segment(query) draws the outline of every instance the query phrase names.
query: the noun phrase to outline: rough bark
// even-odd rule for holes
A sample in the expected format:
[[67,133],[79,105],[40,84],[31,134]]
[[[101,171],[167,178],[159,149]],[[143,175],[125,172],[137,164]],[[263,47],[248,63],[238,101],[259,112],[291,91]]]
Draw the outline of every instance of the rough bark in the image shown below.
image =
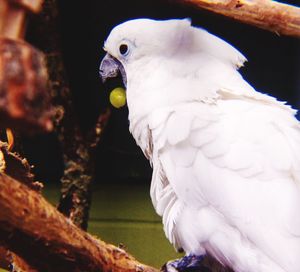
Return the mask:
[[[66,163],[66,167],[62,181],[61,196],[58,208],[61,212],[70,218],[76,225],[85,230],[87,229],[92,192],[92,183],[94,179],[94,169],[95,165],[94,158],[94,150],[99,141],[110,114],[110,110],[101,115],[95,127],[86,134],[79,130],[78,123],[69,131],[64,130],[65,133],[60,135],[66,137],[66,133],[74,132],[75,138],[72,146],[71,147],[68,138],[64,138],[64,145],[65,149],[69,144],[69,153],[64,153],[64,159]],[[68,122],[68,128],[72,124],[72,122]],[[65,125],[63,129],[67,128]]]
[[12,128],[18,128],[26,132],[33,132],[39,130],[50,130],[52,127],[51,118],[51,112],[47,87],[47,72],[45,66],[43,53],[33,47],[21,39],[23,38],[25,26],[25,9],[7,0],[0,0],[0,110],[1,128],[9,127]]
[[77,227],[68,219],[61,214],[51,205],[37,192],[29,188],[25,185],[4,174],[0,174],[0,239],[3,243],[5,247],[9,249],[25,260],[30,266],[39,271],[69,271],[78,272],[87,271],[91,272],[95,271],[120,271],[124,272],[149,271],[153,272],[158,270],[141,264],[123,250],[98,240]]
[[91,198],[91,185],[93,178],[93,168],[94,164],[91,158],[91,139],[86,138],[84,134],[81,130],[77,121],[73,106],[69,87],[67,83],[61,54],[58,50],[55,54],[48,54],[47,61],[50,73],[50,84],[52,91],[52,100],[56,110],[56,117],[54,121],[56,133],[62,146],[65,169],[64,174],[61,180],[61,196],[58,207],[61,212],[68,217],[78,226],[86,230],[88,221]]
[[[50,130],[52,127],[51,118],[51,110],[49,102],[49,95],[46,87],[47,83],[47,73],[45,68],[44,57],[41,52],[22,40],[24,36],[26,21],[26,11],[37,12],[43,0],[35,0],[31,1],[23,0],[12,1],[4,0],[0,0],[0,110],[1,128],[9,127],[14,130],[18,129],[26,133],[33,133],[37,131]],[[1,142],[0,145],[1,152],[0,163],[0,169],[1,173],[7,173],[23,182],[28,186],[37,190],[41,190],[41,184],[34,181],[33,176],[30,172],[30,166],[26,160],[21,158],[16,154],[9,152],[6,144]],[[0,254],[2,258],[1,266],[5,268],[9,265],[12,271],[34,271],[26,262],[12,252],[1,246],[2,250]]]
[[280,35],[287,35],[296,37],[300,37],[300,8],[298,7],[269,0],[175,0],[180,3],[190,5],[197,8],[202,8],[237,20],[249,24],[265,29]]
[[1,126],[18,128],[26,132],[40,130],[49,130],[53,127],[50,118],[51,113],[50,108],[48,91],[46,86],[47,82],[47,72],[45,68],[44,59],[42,53],[23,41],[18,41],[7,38],[0,38],[0,110]]
[[[26,159],[22,158],[19,154],[10,152],[7,143],[0,141],[0,172],[4,174],[9,175],[16,179],[35,191],[40,192],[43,187],[42,183],[34,181],[34,176],[31,172],[31,167]],[[29,265],[23,259],[12,252],[3,247],[0,247],[0,267],[7,269],[10,269],[11,272],[38,272]],[[2,246],[2,240],[1,243]]]
[[32,168],[26,159],[21,157],[19,154],[10,152],[8,149],[8,144],[0,141],[0,173],[4,173],[21,182],[30,188],[37,191],[37,192],[41,192],[41,191],[43,187],[42,183],[38,182],[34,180],[34,176],[31,171]]
[[65,167],[64,174],[61,180],[62,184],[61,192],[61,196],[58,208],[61,212],[71,219],[75,224],[83,229],[87,229],[92,190],[91,191],[92,182],[94,179],[94,150],[101,137],[104,128],[109,118],[110,113],[109,109],[103,112],[94,126],[86,131],[82,129],[78,120],[76,110],[73,102],[72,95],[65,69],[60,45],[59,24],[59,12],[56,0],[44,0],[43,10],[40,15],[35,18],[30,30],[31,34],[38,37],[42,36],[43,38],[38,40],[39,46],[46,54],[46,58],[49,75],[49,85],[51,93],[52,103],[55,108],[54,122],[55,130],[62,147]]

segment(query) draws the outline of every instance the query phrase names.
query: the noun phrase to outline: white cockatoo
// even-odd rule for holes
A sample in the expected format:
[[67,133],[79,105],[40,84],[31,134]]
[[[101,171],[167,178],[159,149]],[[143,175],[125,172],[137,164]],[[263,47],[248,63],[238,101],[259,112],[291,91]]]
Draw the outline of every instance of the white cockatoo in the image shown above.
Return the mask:
[[100,74],[103,80],[121,74],[125,85],[129,112],[130,130],[139,146],[151,163],[153,170],[151,185],[151,198],[156,211],[162,218],[166,236],[177,249],[182,248],[187,254],[198,255],[210,254],[222,264],[239,272],[300,272],[300,125],[295,116],[295,110],[283,103],[268,95],[258,92],[242,78],[238,70],[246,60],[242,54],[228,43],[202,29],[193,27],[188,19],[178,19],[162,21],[147,19],[135,19],[116,26],[111,32],[104,45],[104,49],[107,53],[100,66]]

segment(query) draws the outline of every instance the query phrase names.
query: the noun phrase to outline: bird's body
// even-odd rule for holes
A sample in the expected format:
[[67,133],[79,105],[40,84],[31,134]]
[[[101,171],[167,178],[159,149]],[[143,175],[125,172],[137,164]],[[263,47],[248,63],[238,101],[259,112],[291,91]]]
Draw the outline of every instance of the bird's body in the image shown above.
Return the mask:
[[[116,27],[110,35],[105,45],[106,50],[123,65],[127,79],[127,98],[129,110],[130,131],[152,165],[153,171],[151,186],[151,198],[157,213],[162,216],[166,236],[176,248],[182,248],[188,253],[199,255],[209,253],[223,264],[239,272],[300,272],[300,125],[294,116],[295,111],[276,99],[256,91],[244,80],[237,70],[246,60],[238,51],[225,42],[203,30],[191,27],[187,20],[154,21],[143,19],[128,22]],[[131,51],[124,56],[118,55],[116,49],[120,45],[126,43]]]

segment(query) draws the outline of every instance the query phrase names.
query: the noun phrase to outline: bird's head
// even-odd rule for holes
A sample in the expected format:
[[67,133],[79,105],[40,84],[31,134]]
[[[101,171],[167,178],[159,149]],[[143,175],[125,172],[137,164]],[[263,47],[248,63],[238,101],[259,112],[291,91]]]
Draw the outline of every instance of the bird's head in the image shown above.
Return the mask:
[[150,59],[162,55],[166,57],[173,55],[180,44],[185,41],[184,37],[190,24],[190,20],[173,20],[159,21],[148,19],[135,19],[116,26],[111,32],[104,45],[104,49],[107,53],[100,65],[100,75],[104,82],[108,77],[116,77],[120,72],[125,86],[127,82],[126,71],[127,66],[140,60],[145,58]]
[[134,19],[116,26],[111,32],[104,45],[104,49],[107,53],[100,66],[100,76],[104,81],[110,77],[115,77],[120,73],[126,86],[127,78],[126,74],[127,66],[142,59],[165,58],[181,58],[184,63],[184,56],[205,53],[215,57],[222,61],[230,63],[239,68],[245,60],[245,57],[229,44],[217,37],[199,28],[192,27],[190,19],[174,19],[161,21],[148,19]]
[[235,81],[239,74],[235,71],[245,62],[245,57],[237,50],[226,42],[202,29],[191,26],[190,19],[176,19],[160,21],[148,19],[135,19],[118,25],[112,30],[105,43],[104,49],[107,53],[100,65],[100,77],[104,81],[111,77],[122,76],[124,84],[127,88],[126,94],[130,117],[134,115],[145,115],[157,108],[189,101],[212,101],[216,98],[220,86],[225,87]]

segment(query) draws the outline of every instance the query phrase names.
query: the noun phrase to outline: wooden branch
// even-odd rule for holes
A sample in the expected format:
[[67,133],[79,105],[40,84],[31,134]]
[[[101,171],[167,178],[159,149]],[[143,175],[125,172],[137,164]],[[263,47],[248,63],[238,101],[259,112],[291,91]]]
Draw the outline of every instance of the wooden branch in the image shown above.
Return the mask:
[[39,271],[46,271],[65,272],[70,271],[74,272],[78,271],[100,272],[98,271],[131,272],[141,271],[150,272],[158,271],[151,267],[141,264],[123,250],[103,242],[86,233],[78,228],[60,213],[37,192],[28,188],[27,186],[4,174],[0,174],[0,240],[3,245],[11,251],[14,252],[23,259],[31,266]]
[[42,8],[43,0],[6,0],[13,3],[18,6],[22,7],[28,11],[32,12],[33,13],[39,13]]
[[0,36],[16,39],[24,36],[25,28],[25,13],[24,9],[21,8],[14,5],[12,5],[6,0],[0,0]]
[[33,47],[24,41],[0,37],[0,110],[1,128],[9,127],[12,128],[17,128],[25,132],[44,131],[48,131],[52,129],[52,123],[51,118],[53,114],[50,103],[50,98],[47,86],[47,71],[45,65],[43,53]]
[[[40,49],[46,53],[46,61],[49,73],[49,79],[48,84],[55,112],[54,119],[54,129],[62,147],[65,168],[62,179],[61,196],[58,207],[59,211],[72,220],[76,225],[85,230],[87,229],[92,192],[92,182],[94,181],[95,169],[95,150],[110,115],[110,111],[103,111],[95,125],[83,128],[78,118],[82,109],[76,109],[73,102],[72,91],[69,85],[68,78],[63,60],[61,45],[61,38],[58,34],[60,25],[59,18],[58,0],[45,0],[40,14],[34,17],[31,27],[31,35],[42,38],[38,40],[38,45]],[[88,120],[97,119],[93,116]]]
[[40,11],[42,6],[43,0],[0,0],[0,36],[15,39],[21,39],[24,37],[26,25],[26,13],[29,12],[36,13]]
[[[84,133],[80,130],[79,125],[76,121],[74,112],[70,115],[72,111],[70,108],[65,108],[67,113],[60,124],[56,129],[64,149],[64,159],[66,167],[61,182],[62,182],[61,195],[58,207],[58,210],[71,219],[74,224],[84,230],[87,230],[92,194],[92,182],[94,181],[95,169],[95,150],[104,129],[110,116],[110,111],[108,110],[99,116],[96,126],[88,131],[88,133]],[[70,137],[66,137],[73,131],[74,140],[70,141]],[[62,96],[62,101],[67,98]]]
[[[31,171],[31,167],[26,159],[21,157],[19,154],[10,152],[8,148],[8,144],[0,141],[0,172],[11,176],[35,191],[40,192],[43,186],[42,184],[34,180],[34,176]],[[6,269],[11,268],[10,271],[13,272],[36,272],[38,271],[29,266],[23,259],[12,252],[3,247],[0,247],[0,267]]]
[[32,167],[25,158],[21,157],[18,153],[13,153],[8,150],[8,144],[0,141],[0,172],[6,174],[24,184],[30,188],[38,192],[42,192],[43,184],[34,180],[35,178],[32,172]]
[[175,0],[178,2],[190,5],[197,8],[202,8],[240,21],[249,24],[265,29],[280,35],[287,35],[296,37],[300,37],[300,8],[298,7],[269,0]]
[[10,261],[9,253],[6,248],[0,246],[0,267],[5,269],[9,269]]
[[0,110],[1,128],[9,127],[10,128],[17,128],[26,132],[31,132],[44,130],[48,131],[52,129],[52,125],[51,118],[52,114],[49,99],[49,95],[47,87],[47,71],[45,66],[43,53],[22,40],[24,36],[26,23],[25,21],[26,13],[26,9],[32,9],[32,11],[37,11],[43,0],[0,0],[0,98]]
[[9,272],[39,272],[39,271],[33,268],[25,261],[20,257],[14,253],[9,251],[10,256],[11,254],[10,268]]

